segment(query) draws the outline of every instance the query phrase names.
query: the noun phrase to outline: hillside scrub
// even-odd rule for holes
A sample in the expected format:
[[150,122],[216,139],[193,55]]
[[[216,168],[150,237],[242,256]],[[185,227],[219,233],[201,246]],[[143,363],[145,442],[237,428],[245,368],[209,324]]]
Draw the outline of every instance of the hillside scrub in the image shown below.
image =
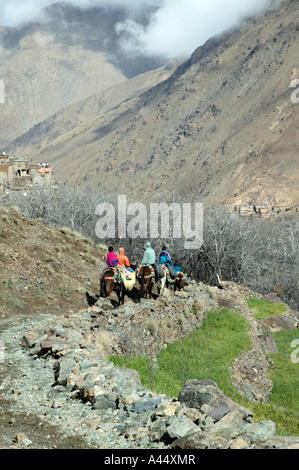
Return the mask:
[[39,220],[30,220],[15,209],[0,208],[0,263],[1,285],[1,298],[0,315],[5,317],[15,313],[24,313],[40,311],[60,311],[64,308],[68,310],[77,307],[86,305],[87,296],[95,296],[99,294],[99,271],[103,265],[105,252],[101,246],[96,246],[85,237],[69,230],[58,230],[44,224]]

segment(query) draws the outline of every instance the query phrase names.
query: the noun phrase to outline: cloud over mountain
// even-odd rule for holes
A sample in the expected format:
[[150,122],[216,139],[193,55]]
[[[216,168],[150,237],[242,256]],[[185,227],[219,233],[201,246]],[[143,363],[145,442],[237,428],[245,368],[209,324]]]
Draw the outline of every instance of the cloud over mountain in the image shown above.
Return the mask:
[[[82,9],[117,6],[128,9],[132,14],[124,22],[117,24],[117,30],[122,33],[123,46],[127,52],[149,55],[158,55],[172,58],[189,55],[198,47],[211,37],[238,24],[245,17],[260,12],[266,7],[270,5],[270,0],[244,0],[240,2],[236,0],[187,0],[183,2],[178,0],[132,0],[69,0],[65,2]],[[16,26],[23,22],[38,21],[45,19],[42,10],[55,2],[49,0],[2,0],[0,8],[1,25]],[[141,11],[145,5],[153,8],[152,12],[145,25],[136,20],[136,11]],[[123,33],[126,33],[126,41],[123,40]]]

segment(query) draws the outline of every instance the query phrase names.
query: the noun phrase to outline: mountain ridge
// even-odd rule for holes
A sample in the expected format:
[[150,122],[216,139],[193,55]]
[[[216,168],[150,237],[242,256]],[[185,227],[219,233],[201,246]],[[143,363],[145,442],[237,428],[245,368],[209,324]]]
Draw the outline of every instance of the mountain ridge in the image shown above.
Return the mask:
[[[249,19],[236,29],[211,39],[193,53],[190,59],[178,66],[172,75],[132,100],[121,102],[117,108],[109,110],[101,116],[95,115],[78,127],[38,150],[31,152],[30,139],[24,148],[36,159],[51,162],[59,179],[70,185],[91,184],[106,192],[121,191],[132,197],[150,201],[165,190],[187,200],[198,200],[207,204],[250,205],[258,204],[289,208],[299,206],[298,174],[297,165],[298,139],[296,135],[298,106],[291,101],[290,82],[299,77],[298,50],[298,3],[288,0],[277,9],[267,11],[264,15]],[[16,148],[12,142],[12,152]],[[20,138],[18,145],[23,146]]]
[[[155,57],[131,56],[121,49],[121,35],[117,35],[115,28],[117,22],[125,20],[131,13],[120,7],[92,8],[85,10],[66,4],[57,3],[43,10],[46,19],[41,22],[22,24],[17,27],[0,27],[0,78],[4,81],[6,90],[5,102],[0,115],[0,138],[1,146],[5,146],[43,120],[48,118],[64,107],[100,92],[148,70],[154,69],[165,63],[164,59]],[[145,19],[151,10],[145,10],[144,15]]]

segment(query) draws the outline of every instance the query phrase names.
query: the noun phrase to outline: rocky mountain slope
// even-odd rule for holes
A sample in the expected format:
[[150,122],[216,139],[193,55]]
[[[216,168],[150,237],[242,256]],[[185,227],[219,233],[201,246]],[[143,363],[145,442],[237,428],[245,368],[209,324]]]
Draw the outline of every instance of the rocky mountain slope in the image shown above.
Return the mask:
[[33,314],[37,312],[59,312],[88,304],[89,296],[93,297],[99,295],[99,271],[103,265],[106,253],[105,248],[93,244],[79,235],[74,233],[67,229],[56,230],[37,221],[31,221],[14,209],[6,209],[0,208],[0,271],[1,275],[0,296],[0,318],[11,318],[16,314]]
[[[73,103],[102,91],[146,71],[157,68],[164,62],[156,57],[129,57],[119,47],[119,38],[115,31],[115,24],[126,19],[130,13],[122,7],[93,8],[82,10],[67,3],[57,3],[44,10],[46,20],[40,23],[25,24],[15,28],[9,27],[0,27],[0,78],[5,84],[5,104],[1,104],[0,125],[0,145],[3,149],[8,143],[26,132],[36,124],[51,116],[61,109]],[[145,19],[148,11],[144,10]]]
[[[177,68],[170,78],[136,98],[89,120],[41,147],[37,143],[36,135],[33,130],[18,141],[18,147],[37,160],[51,161],[58,178],[74,186],[86,183],[99,186],[103,191],[121,191],[134,198],[151,199],[162,190],[175,191],[176,195],[206,203],[249,204],[265,204],[291,207],[299,204],[297,155],[298,151],[298,105],[291,101],[291,82],[299,78],[298,49],[298,1],[286,0],[278,8],[267,12],[264,16],[247,20],[239,29],[212,39],[197,49],[189,60]],[[38,128],[41,134],[47,133],[49,121]],[[12,144],[12,151],[17,148]]]
[[[7,148],[15,158],[21,158],[25,155],[32,155],[33,159],[41,157],[43,149],[49,147],[55,142],[63,141],[67,138],[75,137],[78,134],[88,128],[88,123],[100,119],[105,119],[105,115],[114,112],[118,113],[120,109],[127,109],[133,100],[149,89],[169,78],[179,64],[179,61],[172,61],[163,66],[151,71],[140,74],[133,78],[129,79],[110,87],[61,109],[47,119],[38,123],[26,133],[22,135],[9,144]],[[56,164],[54,167],[55,178],[65,180],[64,175],[56,171]],[[69,167],[74,167],[72,162]]]

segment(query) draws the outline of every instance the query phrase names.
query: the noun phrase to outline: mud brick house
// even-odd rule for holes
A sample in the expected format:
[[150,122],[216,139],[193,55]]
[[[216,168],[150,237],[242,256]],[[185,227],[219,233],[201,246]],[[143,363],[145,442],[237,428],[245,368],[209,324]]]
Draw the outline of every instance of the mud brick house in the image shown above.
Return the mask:
[[5,153],[0,154],[0,188],[3,193],[7,190],[15,190],[28,189],[36,187],[48,187],[52,185],[52,172],[49,164],[41,163],[37,165],[30,163],[29,160],[15,160],[10,157],[10,155],[4,152]]

